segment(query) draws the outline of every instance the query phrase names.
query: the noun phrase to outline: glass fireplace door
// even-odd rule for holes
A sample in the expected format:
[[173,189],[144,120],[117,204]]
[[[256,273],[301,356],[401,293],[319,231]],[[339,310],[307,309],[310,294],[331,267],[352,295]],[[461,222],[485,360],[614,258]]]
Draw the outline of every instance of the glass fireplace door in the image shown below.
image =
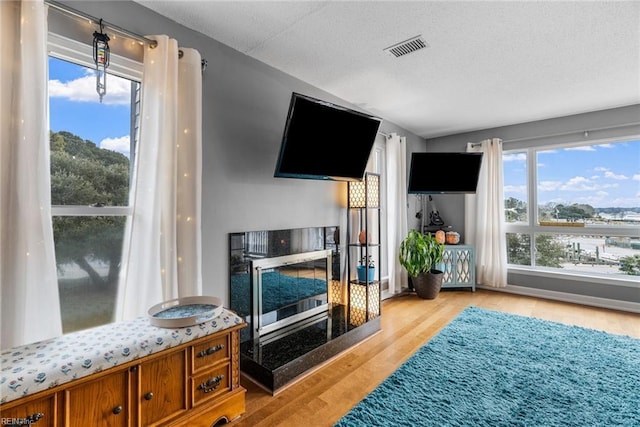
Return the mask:
[[328,285],[330,277],[331,259],[331,250],[316,251],[255,260],[251,262],[252,285],[253,293],[253,324],[260,336],[276,331],[285,327],[321,313],[326,313],[328,308]]

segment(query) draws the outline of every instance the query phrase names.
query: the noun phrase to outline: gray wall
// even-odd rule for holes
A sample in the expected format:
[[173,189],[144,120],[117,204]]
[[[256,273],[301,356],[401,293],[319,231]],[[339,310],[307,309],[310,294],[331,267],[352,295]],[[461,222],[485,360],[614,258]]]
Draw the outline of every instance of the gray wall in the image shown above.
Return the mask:
[[[507,150],[532,146],[536,147],[583,140],[591,140],[612,139],[640,135],[640,104],[624,107],[508,126],[482,130],[426,140],[426,151],[466,151],[466,142],[477,142],[490,138],[499,138],[503,140],[503,149]],[[567,280],[547,277],[543,278],[523,273],[510,272],[508,276],[508,284],[546,290],[551,290],[573,294],[612,299],[629,302],[640,302],[640,292],[637,287],[593,285],[580,280]],[[453,225],[455,229],[464,230],[464,196],[449,195],[447,196],[437,196],[438,207],[445,221]],[[583,135],[588,130],[588,136]]]
[[[346,224],[346,183],[274,178],[273,174],[289,104],[291,92],[298,92],[356,109],[360,109],[293,77],[253,59],[214,40],[180,25],[130,1],[106,2],[93,2],[63,1],[70,7],[141,35],[165,34],[177,40],[180,46],[196,48],[209,63],[203,77],[203,271],[204,293],[221,297],[228,305],[228,236],[231,232],[339,225]],[[380,131],[388,134],[394,132],[407,137],[408,152],[423,149],[425,140],[385,120]]]

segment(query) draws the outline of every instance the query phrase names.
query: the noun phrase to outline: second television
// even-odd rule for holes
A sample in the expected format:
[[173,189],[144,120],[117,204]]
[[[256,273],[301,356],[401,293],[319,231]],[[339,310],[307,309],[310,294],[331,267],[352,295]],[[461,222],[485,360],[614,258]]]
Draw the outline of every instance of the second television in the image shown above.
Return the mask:
[[462,194],[475,193],[482,161],[482,153],[438,152],[413,152],[411,158],[408,190],[408,194]]

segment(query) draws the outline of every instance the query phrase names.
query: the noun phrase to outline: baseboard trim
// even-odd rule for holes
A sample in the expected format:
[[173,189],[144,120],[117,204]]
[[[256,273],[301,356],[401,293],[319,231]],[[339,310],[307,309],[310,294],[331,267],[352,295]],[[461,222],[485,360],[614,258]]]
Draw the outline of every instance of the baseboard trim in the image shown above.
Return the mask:
[[541,298],[604,308],[635,313],[640,313],[640,303],[629,302],[604,298],[568,293],[527,287],[511,285],[501,288],[499,288],[477,285],[478,289],[510,293]]

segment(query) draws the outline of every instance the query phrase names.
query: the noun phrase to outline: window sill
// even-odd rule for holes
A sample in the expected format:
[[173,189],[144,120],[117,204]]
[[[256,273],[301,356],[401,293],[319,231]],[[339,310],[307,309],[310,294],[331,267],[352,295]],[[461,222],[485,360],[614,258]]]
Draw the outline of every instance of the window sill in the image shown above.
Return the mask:
[[535,268],[523,266],[508,266],[508,273],[512,273],[533,276],[561,279],[584,282],[601,284],[605,285],[622,286],[634,288],[640,288],[640,276],[617,277],[613,278],[609,275],[602,275],[573,272],[560,272],[555,270]]

